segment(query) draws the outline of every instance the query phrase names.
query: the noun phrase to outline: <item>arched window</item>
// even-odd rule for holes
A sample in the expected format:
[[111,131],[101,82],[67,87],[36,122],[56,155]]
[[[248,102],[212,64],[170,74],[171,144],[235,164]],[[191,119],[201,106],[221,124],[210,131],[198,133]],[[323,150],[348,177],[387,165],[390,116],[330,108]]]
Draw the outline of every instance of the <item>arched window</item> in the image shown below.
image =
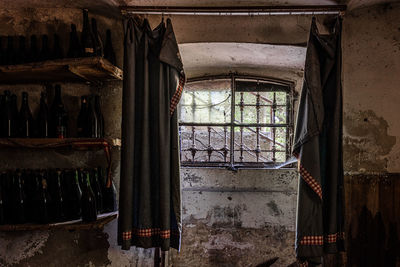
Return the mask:
[[293,131],[293,92],[291,83],[262,78],[230,75],[226,77],[207,77],[187,81],[179,107],[179,115],[181,154],[181,165],[186,166],[211,166],[220,167],[224,166],[233,168],[248,167],[260,167],[264,168],[273,167],[284,162],[290,157],[290,153]]

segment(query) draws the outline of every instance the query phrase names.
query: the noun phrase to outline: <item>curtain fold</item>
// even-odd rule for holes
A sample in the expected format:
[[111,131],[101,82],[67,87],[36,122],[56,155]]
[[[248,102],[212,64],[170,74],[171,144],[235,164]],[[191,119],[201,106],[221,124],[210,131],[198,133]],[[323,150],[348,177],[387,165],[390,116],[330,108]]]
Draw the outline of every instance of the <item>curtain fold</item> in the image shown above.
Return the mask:
[[335,253],[344,250],[344,197],[342,151],[342,97],[341,74],[341,18],[338,17],[331,34],[319,34],[314,17],[312,21],[306,57],[304,80],[297,118],[293,150],[293,154],[298,158],[299,180],[296,233],[296,254],[300,262],[305,265],[320,264],[323,253]]
[[153,31],[146,18],[142,23],[130,18],[125,22],[124,51],[124,69],[123,92],[121,171],[119,204],[118,235],[118,243],[126,250],[133,246],[146,248],[159,247],[165,251],[172,247],[180,250],[181,227],[181,203],[180,188],[178,127],[176,107],[178,103],[184,86],[185,78],[183,67],[171,22],[167,20],[166,24],[162,21]]

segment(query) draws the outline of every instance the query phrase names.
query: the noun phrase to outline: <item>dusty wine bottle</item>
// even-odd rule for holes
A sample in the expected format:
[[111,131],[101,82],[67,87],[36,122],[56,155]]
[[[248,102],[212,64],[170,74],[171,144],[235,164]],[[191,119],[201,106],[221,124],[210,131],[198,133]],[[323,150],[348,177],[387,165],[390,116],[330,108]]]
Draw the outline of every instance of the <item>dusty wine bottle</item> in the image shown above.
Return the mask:
[[116,211],[117,210],[116,191],[115,185],[111,178],[109,180],[106,174],[106,170],[102,167],[98,167],[98,173],[99,181],[101,182],[103,195],[103,211],[104,213]]
[[84,184],[81,203],[82,211],[82,221],[87,222],[97,221],[97,216],[96,199],[90,184],[89,172],[84,170],[83,174],[85,178],[85,182]]
[[6,214],[5,201],[5,184],[4,182],[5,178],[3,174],[4,173],[0,174],[0,225],[2,225],[6,223],[5,212]]
[[21,137],[28,138],[33,136],[33,127],[34,129],[33,122],[33,118],[29,107],[28,100],[28,93],[26,92],[22,92],[22,102],[19,114],[19,132]]
[[0,36],[0,65],[4,65],[6,64],[5,61],[5,56],[6,56],[5,52],[3,48],[3,36]]
[[99,129],[98,123],[99,121],[96,113],[95,106],[95,100],[93,95],[89,97],[89,101],[88,120],[87,124],[88,128],[88,136],[86,137],[95,138],[99,138],[98,128]]
[[5,64],[7,65],[11,65],[15,64],[15,52],[13,36],[8,36],[7,39],[7,47],[5,60]]
[[52,54],[51,58],[54,59],[61,59],[65,56],[64,55],[63,51],[60,45],[60,39],[58,35],[59,34],[54,34],[54,41]]
[[96,205],[97,213],[99,214],[103,212],[103,198],[101,185],[100,185],[98,177],[98,172],[97,168],[95,168],[90,171],[91,184],[96,200]]
[[48,36],[46,35],[42,35],[42,45],[41,50],[39,56],[39,60],[41,61],[45,61],[50,59],[51,58],[51,54],[48,43]]
[[76,58],[81,57],[83,56],[82,49],[77,32],[75,24],[71,24],[70,40],[69,47],[67,55],[68,58]]
[[52,202],[50,194],[49,194],[47,178],[47,174],[45,171],[41,171],[38,178],[39,185],[38,189],[37,202],[37,209],[36,207],[37,213],[36,218],[37,222],[45,224],[45,223],[49,223],[51,220],[51,210]]
[[49,136],[49,119],[47,101],[47,95],[45,92],[41,92],[40,105],[37,122],[38,128],[38,137],[43,138],[48,138]]
[[51,191],[50,191],[52,199],[52,209],[53,221],[60,222],[65,220],[65,212],[66,208],[62,190],[62,174],[61,170],[57,170],[53,178]]
[[81,208],[82,192],[81,188],[79,184],[78,176],[78,172],[79,171],[75,170],[71,172],[69,172],[69,178],[67,182],[69,186],[69,188],[67,196],[67,218],[73,220],[81,218],[81,213],[82,215]]
[[107,29],[106,36],[106,41],[104,51],[104,56],[108,61],[114,65],[116,65],[116,58],[112,43],[111,34],[111,30],[109,29]]
[[88,129],[87,125],[88,119],[88,108],[87,97],[85,96],[81,96],[81,107],[77,120],[77,131],[78,137],[87,137],[88,135]]
[[104,117],[101,110],[100,97],[99,95],[95,95],[95,108],[96,114],[98,121],[98,137],[102,138],[103,136],[104,138]]
[[4,137],[15,137],[15,132],[14,132],[16,121],[13,117],[11,106],[11,94],[9,90],[5,90],[4,92],[3,99],[1,119],[1,125],[2,123],[1,131],[2,129],[1,136]]
[[83,9],[83,25],[81,39],[83,50],[83,56],[88,57],[94,56],[95,55],[95,51],[94,44],[95,44],[94,37],[93,33],[89,24],[88,11],[87,9]]
[[12,126],[11,124],[12,136],[14,136],[15,137],[19,135],[19,113],[17,103],[17,95],[13,94],[11,96],[11,108]]
[[15,62],[16,64],[20,64],[25,62],[27,61],[26,48],[26,38],[23,36],[19,36],[19,40],[18,53],[17,53],[15,58],[16,58]]
[[38,61],[39,54],[37,44],[37,39],[36,35],[32,35],[30,38],[30,49],[27,58],[27,62],[34,62]]
[[52,119],[51,128],[52,136],[56,138],[66,138],[68,133],[67,129],[68,123],[68,115],[66,110],[65,109],[61,99],[61,86],[57,84],[56,86],[55,84],[55,95],[52,106],[51,111]]
[[94,54],[97,56],[102,57],[104,56],[103,45],[101,38],[97,29],[97,24],[96,19],[92,18],[91,20],[92,24],[92,29],[94,37]]
[[24,189],[23,188],[23,184],[22,173],[19,171],[17,171],[14,176],[13,183],[14,192],[13,211],[13,222],[16,224],[21,224],[26,222],[25,197]]

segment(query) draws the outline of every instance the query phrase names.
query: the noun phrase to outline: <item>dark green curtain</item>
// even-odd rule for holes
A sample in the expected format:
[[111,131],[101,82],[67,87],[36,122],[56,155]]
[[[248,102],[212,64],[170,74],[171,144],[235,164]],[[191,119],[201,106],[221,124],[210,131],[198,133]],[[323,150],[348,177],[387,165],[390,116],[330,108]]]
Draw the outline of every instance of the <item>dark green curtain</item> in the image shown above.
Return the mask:
[[125,23],[123,99],[121,169],[119,204],[118,241],[123,249],[128,249],[132,246],[147,248],[158,247],[165,251],[171,247],[179,249],[182,228],[181,221],[181,208],[179,164],[179,142],[176,106],[179,101],[184,85],[185,77],[178,47],[170,19],[163,21],[152,31],[147,20],[139,21],[130,17]]
[[296,234],[296,254],[301,264],[310,266],[320,264],[323,253],[336,253],[344,249],[344,200],[342,146],[342,97],[341,74],[341,18],[338,17],[330,34],[319,34],[314,17],[312,21],[306,57],[304,80],[296,125],[293,153],[298,159],[299,165],[299,183]]

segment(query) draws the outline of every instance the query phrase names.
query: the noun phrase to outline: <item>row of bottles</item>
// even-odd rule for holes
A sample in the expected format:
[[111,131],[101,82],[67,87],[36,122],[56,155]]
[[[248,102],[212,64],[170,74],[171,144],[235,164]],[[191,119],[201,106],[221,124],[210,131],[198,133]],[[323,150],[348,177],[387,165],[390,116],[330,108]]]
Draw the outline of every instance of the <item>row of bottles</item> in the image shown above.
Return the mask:
[[[28,96],[28,92],[22,92],[22,97],[21,106],[19,111],[17,105],[17,96],[6,89],[3,95],[0,95],[0,137],[16,137],[31,138],[33,137],[46,138],[50,137],[55,138],[65,138],[70,136],[68,129],[68,123],[69,117],[61,98],[61,86],[57,84],[55,87],[55,96],[50,110],[48,109],[47,100],[47,96],[45,92],[41,92],[39,111],[36,120],[33,117],[29,105]],[[97,95],[81,96],[81,110],[77,119],[78,137],[99,138],[104,137],[104,118],[101,111],[100,102],[100,96]]]
[[81,219],[85,222],[91,222],[97,220],[97,214],[112,212],[117,210],[116,197],[116,190],[113,182],[110,187],[106,187],[106,170],[100,167],[92,169],[72,169],[62,170],[58,169],[40,170],[27,170],[5,171],[0,174],[0,224],[12,224],[35,223],[44,224],[54,222],[58,222]]
[[54,59],[60,59],[65,57],[72,58],[98,56],[108,59],[112,64],[116,64],[115,52],[114,51],[111,39],[111,31],[107,28],[106,35],[106,42],[104,46],[97,28],[97,22],[93,17],[90,24],[87,10],[83,10],[83,26],[80,41],[75,24],[71,24],[71,30],[69,38],[69,47],[66,56],[61,46],[62,42],[58,34],[54,34],[53,41],[53,47],[50,49],[48,35],[41,35],[41,49],[38,48],[38,39],[36,35],[32,35],[30,38],[30,48],[27,50],[27,45],[26,37],[22,36],[18,36],[18,49],[14,44],[15,38],[12,36],[7,36],[7,44],[6,48],[3,48],[3,37],[0,36],[0,65],[9,65],[26,63],[42,61]]

